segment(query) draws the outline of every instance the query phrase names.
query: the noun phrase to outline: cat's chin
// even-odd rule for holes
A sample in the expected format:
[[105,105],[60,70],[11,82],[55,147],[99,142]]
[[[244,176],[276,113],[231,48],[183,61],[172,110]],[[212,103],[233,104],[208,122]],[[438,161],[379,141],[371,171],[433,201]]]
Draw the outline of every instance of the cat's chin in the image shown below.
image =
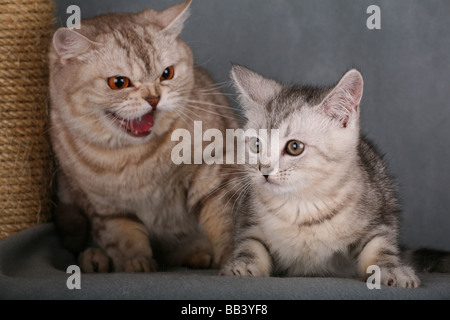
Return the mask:
[[280,195],[284,194],[288,192],[287,188],[281,184],[273,180],[265,181],[265,179],[261,186],[264,190],[268,191],[275,194]]
[[106,112],[108,119],[113,122],[114,125],[123,132],[127,133],[130,136],[136,138],[143,138],[147,137],[151,134],[153,126],[154,120],[154,113],[152,109],[151,111],[137,118],[133,119],[124,119],[120,117],[116,114],[112,112]]

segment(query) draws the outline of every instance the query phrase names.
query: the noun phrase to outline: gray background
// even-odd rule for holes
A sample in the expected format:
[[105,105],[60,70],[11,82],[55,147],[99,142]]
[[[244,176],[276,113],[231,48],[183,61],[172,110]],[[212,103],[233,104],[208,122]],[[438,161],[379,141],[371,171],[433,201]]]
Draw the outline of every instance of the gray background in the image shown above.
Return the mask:
[[[303,83],[329,85],[337,82],[342,74],[352,66],[361,70],[365,79],[365,91],[361,106],[364,131],[386,155],[386,159],[399,183],[404,210],[401,238],[407,246],[427,246],[450,250],[450,199],[449,195],[450,173],[450,1],[397,0],[393,1],[333,0],[194,0],[190,17],[181,36],[193,49],[197,65],[206,68],[217,82],[225,82],[224,91],[233,92],[228,85],[230,62],[243,64],[260,73],[286,83]],[[160,10],[182,1],[176,0],[131,0],[125,1],[103,0],[55,0],[57,7],[57,26],[64,26],[68,16],[65,9],[72,4],[81,6],[82,19],[109,12],[136,12],[149,7]],[[377,4],[381,9],[381,30],[367,30],[367,6]]]

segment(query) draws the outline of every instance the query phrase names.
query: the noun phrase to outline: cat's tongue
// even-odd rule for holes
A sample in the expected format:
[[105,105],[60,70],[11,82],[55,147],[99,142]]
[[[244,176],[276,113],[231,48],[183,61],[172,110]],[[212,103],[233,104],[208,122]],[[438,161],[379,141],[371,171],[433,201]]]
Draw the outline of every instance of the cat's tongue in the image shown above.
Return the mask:
[[129,125],[130,129],[133,134],[138,135],[149,133],[153,126],[153,112],[150,112],[139,118],[135,119],[129,121]]

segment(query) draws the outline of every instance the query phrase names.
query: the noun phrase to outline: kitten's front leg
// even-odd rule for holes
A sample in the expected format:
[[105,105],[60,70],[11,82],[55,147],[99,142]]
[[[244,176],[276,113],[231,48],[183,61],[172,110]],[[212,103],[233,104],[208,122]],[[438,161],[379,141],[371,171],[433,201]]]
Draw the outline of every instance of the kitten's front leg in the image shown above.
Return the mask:
[[105,259],[105,255],[110,258],[113,264],[113,268],[115,272],[151,272],[157,270],[157,263],[153,258],[147,231],[144,225],[131,215],[125,215],[117,214],[115,215],[95,215],[91,220],[93,237],[100,248],[90,248],[81,254],[79,260],[83,271],[88,272],[107,272]]
[[270,276],[272,269],[272,262],[268,247],[262,239],[258,237],[250,235],[239,240],[230,260],[220,271],[219,275],[238,276],[263,277]]
[[406,288],[416,288],[420,286],[420,281],[411,267],[402,264],[400,259],[398,247],[387,237],[379,235],[381,236],[376,236],[367,243],[359,255],[359,265],[361,274],[364,279],[368,279],[367,268],[371,265],[375,265],[380,268],[381,284],[389,286],[396,286]]

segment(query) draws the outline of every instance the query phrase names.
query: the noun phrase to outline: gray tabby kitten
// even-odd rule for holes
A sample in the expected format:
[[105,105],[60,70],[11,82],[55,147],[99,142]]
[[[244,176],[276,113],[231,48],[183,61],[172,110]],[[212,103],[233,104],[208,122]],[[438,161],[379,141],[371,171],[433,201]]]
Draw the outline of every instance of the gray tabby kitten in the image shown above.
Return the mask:
[[[289,276],[315,276],[368,277],[367,268],[372,265],[379,266],[381,273],[381,284],[414,289],[420,285],[420,281],[411,267],[403,263],[398,243],[399,217],[400,210],[395,185],[381,157],[370,143],[360,134],[360,103],[363,92],[363,78],[355,68],[346,73],[335,87],[327,89],[308,87],[285,87],[275,81],[266,79],[241,66],[233,66],[232,76],[246,116],[249,120],[243,129],[279,129],[279,153],[270,156],[270,166],[257,165],[247,165],[245,176],[252,186],[236,207],[235,249],[230,260],[221,271],[221,275],[254,276],[284,275]],[[248,139],[249,149],[259,153],[265,146],[264,141]]]

